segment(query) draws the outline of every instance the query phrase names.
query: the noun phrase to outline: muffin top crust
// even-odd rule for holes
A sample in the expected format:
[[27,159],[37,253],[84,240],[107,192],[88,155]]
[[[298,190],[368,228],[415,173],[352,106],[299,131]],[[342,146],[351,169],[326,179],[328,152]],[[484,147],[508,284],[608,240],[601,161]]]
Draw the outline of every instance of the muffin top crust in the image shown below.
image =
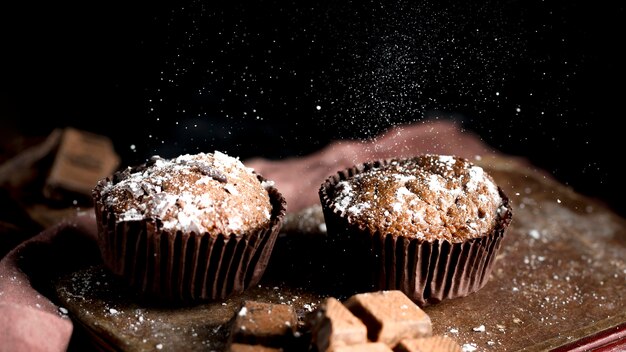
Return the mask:
[[447,155],[425,154],[405,159],[392,159],[387,164],[374,167],[337,182],[331,190],[327,190],[329,199],[329,206],[351,222],[368,229],[372,233],[376,232],[413,238],[421,238],[427,241],[445,239],[451,242],[459,242],[489,234],[496,226],[500,218],[509,210],[494,180],[480,167],[463,158]]
[[118,172],[95,188],[93,194],[96,206],[106,207],[116,217],[116,222],[131,221],[156,221],[164,230],[216,234],[234,234],[238,235],[269,225],[272,208],[267,188],[273,185],[271,181],[261,181],[251,168],[246,167],[240,160],[218,151],[211,153],[185,154],[168,160],[155,155],[146,164]]

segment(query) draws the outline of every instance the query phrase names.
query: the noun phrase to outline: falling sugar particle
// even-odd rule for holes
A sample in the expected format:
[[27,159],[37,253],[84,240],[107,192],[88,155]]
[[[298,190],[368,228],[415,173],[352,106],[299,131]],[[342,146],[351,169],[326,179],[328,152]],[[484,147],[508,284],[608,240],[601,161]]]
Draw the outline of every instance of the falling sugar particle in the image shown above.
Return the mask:
[[130,147],[131,150],[134,151],[136,150],[136,146],[133,144],[131,144]]
[[319,105],[317,105],[316,108],[317,111],[320,111],[321,110],[321,106]]
[[561,202],[561,200],[559,199],[557,199],[557,203],[560,204]]
[[119,311],[113,308],[110,308],[109,310],[110,314],[117,314],[118,312]]
[[451,333],[456,334],[460,331],[459,330],[455,328],[452,328],[448,331]]
[[157,348],[155,349],[161,350],[163,347],[164,346],[160,343],[155,346]]
[[59,307],[58,309],[61,314],[66,315],[69,313],[67,309],[63,307]]

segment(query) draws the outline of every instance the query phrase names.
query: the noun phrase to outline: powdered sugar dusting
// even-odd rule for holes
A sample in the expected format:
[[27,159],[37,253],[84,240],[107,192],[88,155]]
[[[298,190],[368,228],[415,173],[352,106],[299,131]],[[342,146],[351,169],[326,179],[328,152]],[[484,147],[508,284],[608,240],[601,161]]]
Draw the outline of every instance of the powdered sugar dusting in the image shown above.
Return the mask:
[[441,162],[448,165],[449,166],[454,165],[455,161],[456,163],[456,159],[454,156],[448,155],[439,155],[438,157],[440,162]]
[[447,190],[442,183],[439,176],[435,174],[432,174],[428,176],[428,185],[429,189],[435,192],[442,193],[442,192],[446,192]]
[[245,167],[240,160],[215,150],[215,153],[184,154],[172,159],[164,159],[154,156],[145,168],[133,172],[130,168],[121,173],[102,188],[101,198],[103,205],[110,208],[116,213],[117,221],[130,221],[153,220],[161,223],[165,230],[181,230],[199,233],[243,233],[247,228],[260,226],[270,220],[271,209],[267,187],[271,186],[271,181],[259,182],[252,169]]
[[466,160],[447,155],[424,155],[410,159],[395,160],[384,166],[377,167],[338,182],[333,195],[333,207],[347,217],[357,221],[361,221],[372,229],[390,233],[401,228],[404,233],[418,237],[437,238],[447,238],[454,241],[459,238],[476,237],[491,231],[497,220],[507,209],[499,209],[503,202],[499,194],[497,185],[481,168]]
[[487,189],[489,197],[495,198],[499,197],[497,186],[492,181],[488,179],[484,171],[481,167],[477,166],[472,166],[469,170],[469,177],[468,181],[465,186],[468,192],[474,192],[478,191],[480,187],[484,187]]
[[475,166],[474,166],[469,169],[469,180],[466,185],[467,190],[472,192],[477,190],[479,183],[484,180],[484,171],[481,167]]
[[335,208],[341,212],[345,212],[348,206],[352,201],[354,194],[351,185],[346,181],[341,181],[337,184],[337,188],[339,191],[337,194],[335,205]]
[[368,208],[371,206],[370,203],[364,202],[362,203],[358,203],[354,205],[347,209],[347,211],[349,214],[356,215],[360,214],[363,210]]

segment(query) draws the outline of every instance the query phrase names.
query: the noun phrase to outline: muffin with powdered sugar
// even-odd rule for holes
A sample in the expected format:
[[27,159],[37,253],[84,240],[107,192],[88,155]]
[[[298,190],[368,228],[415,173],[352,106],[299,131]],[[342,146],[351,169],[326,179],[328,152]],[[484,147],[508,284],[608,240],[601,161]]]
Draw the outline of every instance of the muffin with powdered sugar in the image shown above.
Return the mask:
[[340,171],[326,179],[319,190],[331,248],[336,248],[337,270],[345,272],[344,279],[355,286],[357,290],[400,289],[420,305],[435,303],[447,298],[461,297],[479,289],[486,284],[506,229],[513,217],[508,198],[489,175],[480,167],[463,158],[447,155],[424,154],[409,158],[369,162]]
[[216,151],[212,153],[188,154],[169,159],[154,156],[145,164],[127,168],[99,181],[92,193],[97,218],[99,243],[104,263],[111,271],[121,277],[130,285],[146,296],[174,301],[191,301],[222,298],[242,292],[248,287],[257,283],[263,274],[285,214],[285,200],[272,183],[247,167],[237,158]]

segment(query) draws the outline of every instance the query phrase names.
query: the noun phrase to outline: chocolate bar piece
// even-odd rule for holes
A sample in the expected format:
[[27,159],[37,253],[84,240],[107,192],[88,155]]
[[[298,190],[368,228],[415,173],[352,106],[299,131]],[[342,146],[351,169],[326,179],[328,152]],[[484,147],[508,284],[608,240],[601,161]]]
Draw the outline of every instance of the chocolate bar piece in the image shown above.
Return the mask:
[[364,322],[368,329],[368,337],[370,341],[378,342],[382,342],[390,346],[394,346],[403,339],[408,338],[426,337],[432,335],[432,327],[430,317],[418,306],[412,301],[402,292],[398,290],[389,290],[376,292],[355,294],[346,300],[345,305],[352,313]]
[[237,312],[232,323],[229,339],[231,345],[236,343],[252,345],[262,345],[268,347],[282,347],[288,344],[293,337],[297,327],[297,317],[295,311],[292,306],[280,304],[276,304],[254,301],[245,301],[242,306]]
[[345,307],[340,301],[333,297],[329,297],[321,304],[317,310],[307,317],[307,322],[311,328],[311,343],[316,346],[319,352],[334,350],[341,346],[362,344],[367,342],[367,327]]
[[46,198],[60,201],[70,196],[81,196],[87,199],[91,200],[91,192],[98,180],[111,174],[119,166],[120,158],[115,152],[112,141],[104,136],[68,127],[64,129],[54,161],[44,186],[43,193]]
[[404,339],[399,342],[393,350],[397,352],[462,352],[462,349],[456,341],[449,337],[441,335],[428,337]]

